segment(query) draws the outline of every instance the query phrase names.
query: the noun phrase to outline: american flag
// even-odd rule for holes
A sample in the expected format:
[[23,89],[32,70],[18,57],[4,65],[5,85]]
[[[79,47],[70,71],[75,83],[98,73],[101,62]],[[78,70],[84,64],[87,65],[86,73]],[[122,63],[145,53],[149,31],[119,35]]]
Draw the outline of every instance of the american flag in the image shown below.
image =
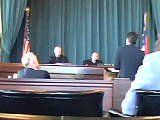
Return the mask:
[[29,29],[30,21],[29,22],[30,14],[30,8],[26,8],[25,12],[26,18],[25,25],[24,36],[23,49],[23,55],[29,52],[30,52],[31,48],[30,39],[30,27]]
[[150,42],[149,30],[150,28],[150,17],[149,13],[145,12],[144,15],[144,24],[143,33],[144,31],[143,35],[142,46],[141,50],[142,50],[146,53],[144,54],[148,54],[151,53]]

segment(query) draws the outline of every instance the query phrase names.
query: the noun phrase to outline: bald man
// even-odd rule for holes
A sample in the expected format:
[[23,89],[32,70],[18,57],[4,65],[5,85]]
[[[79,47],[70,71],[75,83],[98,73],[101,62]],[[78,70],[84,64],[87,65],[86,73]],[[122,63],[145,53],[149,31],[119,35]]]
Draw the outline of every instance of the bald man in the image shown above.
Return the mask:
[[50,64],[61,63],[69,63],[68,58],[62,54],[62,50],[61,47],[57,46],[54,48],[54,56],[51,56],[48,63]]
[[92,65],[96,66],[104,64],[103,63],[101,59],[100,61],[100,58],[99,53],[95,52],[93,52],[91,56],[91,59],[88,59],[83,61],[83,65],[89,65],[87,66],[91,65],[92,67]]

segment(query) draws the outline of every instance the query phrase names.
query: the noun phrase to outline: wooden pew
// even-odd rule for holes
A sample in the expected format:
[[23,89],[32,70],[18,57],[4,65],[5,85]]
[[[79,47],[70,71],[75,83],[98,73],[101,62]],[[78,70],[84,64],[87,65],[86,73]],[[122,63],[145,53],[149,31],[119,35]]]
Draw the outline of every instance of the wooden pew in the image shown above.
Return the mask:
[[13,74],[18,72],[20,70],[24,68],[22,65],[23,64],[17,63],[0,63],[0,78],[8,78],[8,76],[12,76]]
[[112,81],[113,80],[80,80],[62,79],[12,79],[0,78],[0,89],[3,90],[14,90],[33,91],[74,91],[78,91],[93,90],[97,89],[99,90],[103,90],[105,94],[104,95],[103,103],[104,111],[108,111],[108,109],[113,108],[117,109],[117,110],[121,111],[121,103],[124,98],[124,97],[130,86],[131,82],[129,79],[119,78]]
[[104,96],[103,104],[105,112],[109,110],[107,109],[114,108],[118,110],[121,111],[121,103],[124,98],[124,97],[130,86],[131,82],[129,79],[121,78],[117,78],[112,81],[110,80],[80,80],[62,79],[12,79],[0,78],[0,89],[5,90],[14,90],[33,91],[39,91],[43,92],[44,91],[73,91],[92,90],[97,89],[104,90],[105,93]]
[[113,81],[113,102],[112,100],[113,104],[113,108],[114,108],[119,111],[121,111],[121,103],[124,98],[126,93],[130,87],[131,86],[131,82],[129,78],[115,78]]
[[78,91],[95,90],[102,90],[104,91],[103,104],[103,110],[106,111],[108,111],[111,107],[112,109],[112,99],[113,83],[112,81],[98,80],[71,80],[67,79],[69,80],[49,79],[10,79],[0,78],[0,90],[13,90],[30,91],[37,91],[41,92],[46,91],[72,91],[70,92]]

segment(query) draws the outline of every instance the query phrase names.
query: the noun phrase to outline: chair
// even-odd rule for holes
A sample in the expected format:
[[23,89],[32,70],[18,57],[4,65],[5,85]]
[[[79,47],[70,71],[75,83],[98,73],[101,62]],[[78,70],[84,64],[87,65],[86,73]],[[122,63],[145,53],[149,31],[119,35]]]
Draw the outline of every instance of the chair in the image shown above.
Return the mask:
[[12,91],[0,90],[0,112],[5,113],[11,113],[26,114],[41,115],[45,115],[64,116],[77,116],[98,117],[102,116],[102,105],[103,95],[103,91],[95,90],[88,91],[68,92],[51,92],[53,91],[47,92],[42,92],[34,91],[36,92],[24,91]]
[[146,90],[137,90],[137,116],[155,116],[160,115],[160,91]]
[[[136,106],[137,112],[136,116],[156,116],[160,115],[160,90],[156,91],[158,90],[136,90],[137,105]],[[127,115],[125,115],[117,111],[118,110],[111,109],[110,111],[109,109],[110,116],[117,117],[130,117]]]

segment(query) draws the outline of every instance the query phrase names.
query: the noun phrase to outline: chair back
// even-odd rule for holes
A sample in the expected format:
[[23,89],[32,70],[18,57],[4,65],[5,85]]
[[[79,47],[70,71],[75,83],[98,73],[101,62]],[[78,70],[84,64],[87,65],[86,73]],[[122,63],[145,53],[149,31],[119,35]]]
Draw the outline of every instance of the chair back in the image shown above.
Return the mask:
[[54,92],[50,91],[46,92],[40,92],[34,91],[36,92],[24,91],[7,91],[1,90],[0,93],[0,112],[5,113],[10,113],[25,114],[44,115],[64,116],[88,116],[97,117],[102,116],[102,105],[103,95],[103,91],[97,90],[86,91],[70,92]]
[[160,115],[160,91],[146,90],[137,90],[137,107],[136,105],[137,111],[137,116],[155,116]]

